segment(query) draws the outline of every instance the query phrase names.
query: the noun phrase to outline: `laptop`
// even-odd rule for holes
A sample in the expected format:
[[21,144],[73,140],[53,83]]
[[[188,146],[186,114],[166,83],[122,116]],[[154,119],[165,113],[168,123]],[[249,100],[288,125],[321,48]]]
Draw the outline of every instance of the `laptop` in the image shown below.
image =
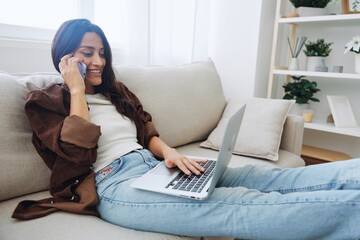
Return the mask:
[[229,118],[218,155],[216,159],[203,157],[189,156],[188,157],[196,159],[207,159],[208,161],[202,164],[206,171],[200,175],[193,174],[189,176],[185,174],[177,168],[167,168],[164,162],[159,163],[156,167],[146,173],[134,181],[131,186],[135,188],[145,190],[182,197],[200,200],[206,199],[211,193],[219,180],[225,171],[231,159],[245,110],[246,106],[244,105]]

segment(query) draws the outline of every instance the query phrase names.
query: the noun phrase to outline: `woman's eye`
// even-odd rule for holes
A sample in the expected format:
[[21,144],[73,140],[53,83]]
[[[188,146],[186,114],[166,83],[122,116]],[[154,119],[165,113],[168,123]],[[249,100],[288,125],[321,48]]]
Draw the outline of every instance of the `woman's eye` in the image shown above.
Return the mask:
[[86,57],[90,57],[94,54],[91,52],[83,52],[82,54]]

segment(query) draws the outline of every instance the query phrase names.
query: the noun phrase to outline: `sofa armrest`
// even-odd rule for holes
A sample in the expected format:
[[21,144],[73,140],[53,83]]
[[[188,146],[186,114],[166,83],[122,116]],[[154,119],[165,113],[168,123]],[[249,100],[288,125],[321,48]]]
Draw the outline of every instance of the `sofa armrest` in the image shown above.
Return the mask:
[[295,115],[291,115],[289,114],[286,119],[284,126],[281,140],[280,149],[288,151],[300,156],[301,154],[302,145],[304,128],[304,121],[302,117],[300,116]]

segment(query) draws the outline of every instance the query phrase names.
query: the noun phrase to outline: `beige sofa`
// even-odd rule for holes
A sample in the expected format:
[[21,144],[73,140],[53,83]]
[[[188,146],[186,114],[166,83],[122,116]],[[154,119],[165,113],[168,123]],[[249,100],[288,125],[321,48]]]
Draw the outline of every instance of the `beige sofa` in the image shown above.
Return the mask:
[[[54,82],[62,82],[61,76],[54,73],[14,74],[0,73],[0,83],[3,90],[0,96],[0,108],[1,112],[0,123],[0,153],[0,239],[4,240],[79,239],[110,239],[132,239],[212,239],[205,236],[194,238],[157,233],[144,232],[128,229],[110,224],[96,217],[79,215],[61,212],[54,213],[42,218],[26,221],[20,221],[11,218],[12,212],[19,201],[27,199],[32,200],[44,198],[49,196],[47,189],[50,172],[37,154],[32,145],[31,140],[32,133],[23,110],[25,96],[30,90],[39,88]],[[133,67],[115,66],[117,77],[123,80],[133,92],[137,94],[143,103],[145,109],[151,113],[162,138],[172,146],[176,147],[182,152],[186,154],[214,157],[218,151],[205,148],[199,146],[209,135],[216,126],[221,118],[227,103],[223,94],[221,81],[211,60],[173,67]],[[282,134],[278,160],[274,161],[236,155],[231,160],[230,167],[242,166],[246,164],[261,164],[280,167],[296,167],[303,166],[304,162],[300,157],[303,129],[303,121],[300,117],[288,115],[286,120]]]

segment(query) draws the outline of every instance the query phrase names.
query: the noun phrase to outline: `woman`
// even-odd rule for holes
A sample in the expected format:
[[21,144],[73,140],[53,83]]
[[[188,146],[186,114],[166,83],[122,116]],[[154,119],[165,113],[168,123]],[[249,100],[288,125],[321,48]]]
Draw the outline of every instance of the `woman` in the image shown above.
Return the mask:
[[[99,214],[102,219],[121,226],[147,231],[152,231],[191,236],[229,236],[248,239],[319,239],[354,239],[360,237],[360,229],[357,224],[360,220],[360,161],[356,160],[292,169],[276,169],[260,166],[247,166],[235,169],[228,169],[210,197],[204,201],[191,200],[134,189],[130,185],[136,177],[141,176],[159,163],[159,159],[163,159],[169,168],[178,167],[187,174],[201,174],[205,169],[200,165],[204,160],[188,159],[162,141],[151,121],[151,116],[143,110],[140,101],[120,82],[116,81],[112,67],[110,46],[102,30],[87,20],[79,19],[65,22],[60,28],[55,36],[52,47],[53,63],[64,79],[65,85],[53,85],[38,91],[31,92],[28,97],[25,108],[34,132],[34,144],[39,153],[52,171],[50,190],[54,198],[30,203],[21,203],[14,213],[15,217],[31,218],[45,215],[53,211],[61,210],[86,214]],[[78,69],[79,62],[85,63],[87,67],[85,80],[83,80]]]

